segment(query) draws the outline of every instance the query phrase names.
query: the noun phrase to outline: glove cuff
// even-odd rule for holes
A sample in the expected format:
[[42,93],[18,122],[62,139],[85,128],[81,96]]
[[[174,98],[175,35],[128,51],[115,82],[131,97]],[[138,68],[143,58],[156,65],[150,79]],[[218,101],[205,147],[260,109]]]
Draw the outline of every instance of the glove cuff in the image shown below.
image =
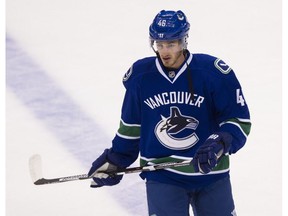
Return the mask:
[[233,138],[232,135],[226,132],[216,132],[212,134],[208,137],[207,141],[213,141],[218,143],[222,145],[223,147],[223,154],[225,154],[229,152]]
[[114,165],[121,169],[123,169],[127,167],[122,165],[122,160],[121,155],[114,152],[112,148],[109,149],[105,149],[104,153],[105,151],[106,153],[106,159],[109,163]]

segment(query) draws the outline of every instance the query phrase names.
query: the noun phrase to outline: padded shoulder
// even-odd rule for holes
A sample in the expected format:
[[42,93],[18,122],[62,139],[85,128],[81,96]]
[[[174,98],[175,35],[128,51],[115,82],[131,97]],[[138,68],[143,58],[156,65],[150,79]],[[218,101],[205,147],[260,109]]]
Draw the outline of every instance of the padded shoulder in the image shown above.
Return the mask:
[[156,57],[149,57],[138,60],[132,64],[132,65],[124,75],[123,78],[123,84],[125,87],[126,88],[133,83],[140,79],[141,79],[142,76],[150,72],[152,70],[148,69],[154,66],[155,66],[155,61]]

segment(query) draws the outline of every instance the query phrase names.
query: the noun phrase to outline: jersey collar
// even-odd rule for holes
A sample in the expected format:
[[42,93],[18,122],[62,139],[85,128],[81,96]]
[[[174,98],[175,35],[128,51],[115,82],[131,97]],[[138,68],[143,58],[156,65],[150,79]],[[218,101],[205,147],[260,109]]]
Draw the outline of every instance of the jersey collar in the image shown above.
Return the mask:
[[162,64],[160,63],[158,58],[157,57],[155,61],[156,65],[156,66],[161,75],[165,78],[171,83],[173,84],[182,73],[186,70],[188,64],[189,65],[191,63],[193,56],[191,53],[188,53],[189,56],[188,57],[182,65],[178,71],[176,75],[173,79],[169,78],[165,72],[164,71]]

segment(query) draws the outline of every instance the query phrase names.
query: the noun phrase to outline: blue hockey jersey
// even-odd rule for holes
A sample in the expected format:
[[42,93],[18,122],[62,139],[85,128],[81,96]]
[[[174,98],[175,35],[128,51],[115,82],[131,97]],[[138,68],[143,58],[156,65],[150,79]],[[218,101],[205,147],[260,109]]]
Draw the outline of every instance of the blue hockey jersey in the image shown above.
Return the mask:
[[[237,152],[245,143],[251,127],[249,111],[240,85],[232,69],[223,60],[204,54],[192,54],[188,53],[185,61],[179,69],[168,71],[157,57],[150,57],[136,61],[123,77],[123,83],[126,89],[125,97],[123,102],[120,126],[114,139],[111,151],[115,163],[122,168],[130,165],[137,159],[140,151],[140,162],[142,166],[166,162],[192,160],[196,151],[212,133],[221,131],[230,133],[233,138],[232,144],[229,154]],[[155,180],[160,182],[178,185],[189,189],[198,188],[209,184],[217,180],[229,175],[229,155],[225,155],[211,172],[207,174],[195,173],[192,166],[172,168],[150,172],[143,172],[140,176],[149,180]]]

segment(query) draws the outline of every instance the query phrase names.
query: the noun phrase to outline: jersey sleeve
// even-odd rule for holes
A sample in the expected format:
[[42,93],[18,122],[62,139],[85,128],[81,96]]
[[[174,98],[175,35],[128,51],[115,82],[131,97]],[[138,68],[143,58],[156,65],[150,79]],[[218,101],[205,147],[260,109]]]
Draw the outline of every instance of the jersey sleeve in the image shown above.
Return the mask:
[[211,85],[213,86],[212,97],[214,102],[215,108],[214,113],[216,116],[216,120],[220,127],[220,131],[226,132],[230,133],[233,137],[231,148],[229,152],[231,154],[236,152],[243,147],[246,142],[248,136],[250,132],[251,126],[250,116],[249,109],[247,104],[240,84],[234,72],[226,63],[219,59],[216,59],[214,63],[214,74],[216,78]]
[[140,94],[137,78],[133,73],[133,65],[124,76],[123,81],[126,90],[122,106],[121,113],[121,118],[119,127],[117,132],[112,142],[112,152],[117,155],[117,165],[124,167],[128,167],[130,165],[138,158],[139,150],[140,133],[141,123],[141,109],[139,100]]

